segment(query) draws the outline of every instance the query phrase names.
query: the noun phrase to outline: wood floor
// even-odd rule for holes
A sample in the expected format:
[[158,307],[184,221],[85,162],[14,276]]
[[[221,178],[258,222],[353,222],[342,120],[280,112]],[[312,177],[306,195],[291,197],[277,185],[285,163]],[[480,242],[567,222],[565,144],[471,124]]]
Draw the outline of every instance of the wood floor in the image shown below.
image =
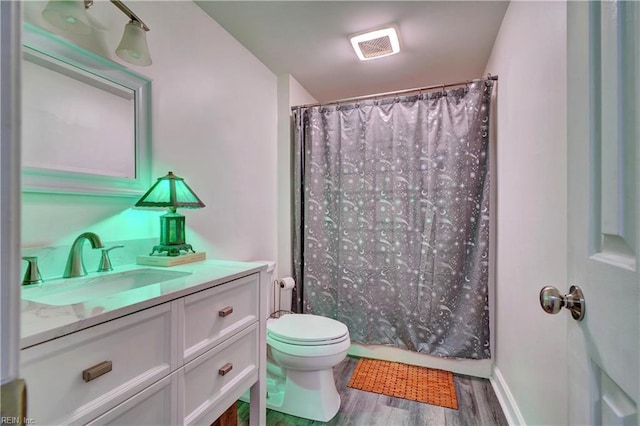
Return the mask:
[[[347,358],[333,370],[337,388],[341,396],[341,408],[337,415],[328,423],[313,421],[287,415],[271,410],[267,410],[267,426],[312,426],[324,425],[347,426],[375,426],[458,425],[462,426],[475,425],[508,425],[494,392],[488,380],[465,376],[455,375],[454,380],[456,387],[459,409],[455,410],[349,388],[347,384],[357,363],[357,359]],[[242,426],[248,425],[249,405],[238,401],[238,424]]]

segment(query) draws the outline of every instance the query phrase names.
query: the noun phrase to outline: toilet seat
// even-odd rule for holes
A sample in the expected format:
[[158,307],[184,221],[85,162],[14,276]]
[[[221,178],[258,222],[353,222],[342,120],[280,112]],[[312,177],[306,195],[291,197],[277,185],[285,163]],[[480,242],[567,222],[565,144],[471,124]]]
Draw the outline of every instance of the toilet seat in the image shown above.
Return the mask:
[[290,314],[283,316],[279,319],[267,322],[267,337],[273,340],[289,345],[312,346],[320,346],[338,344],[350,338],[347,327],[342,323],[333,319],[310,314]]
[[311,341],[301,341],[293,339],[289,339],[278,336],[268,333],[267,335],[270,340],[279,342],[291,345],[304,346],[323,346],[336,344],[348,339],[349,339],[349,335],[345,335],[339,338],[329,340]]

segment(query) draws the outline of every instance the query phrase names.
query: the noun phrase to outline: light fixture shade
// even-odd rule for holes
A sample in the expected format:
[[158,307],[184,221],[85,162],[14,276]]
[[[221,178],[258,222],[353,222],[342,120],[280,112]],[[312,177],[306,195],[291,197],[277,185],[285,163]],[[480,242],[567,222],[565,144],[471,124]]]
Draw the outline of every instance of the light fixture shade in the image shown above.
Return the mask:
[[361,61],[380,58],[398,53],[400,49],[398,34],[394,26],[383,28],[350,36],[350,40],[355,52]]
[[117,56],[130,63],[136,65],[147,66],[152,64],[152,62],[146,39],[146,32],[142,24],[134,20],[133,20],[126,24],[122,39],[116,50]]
[[170,170],[167,175],[157,179],[157,181],[143,196],[135,205],[138,207],[165,207],[174,208],[201,208],[206,206],[184,181],[184,179],[173,174]]
[[56,27],[73,34],[90,34],[92,30],[83,0],[50,0],[47,4],[42,13],[43,17],[47,22]]

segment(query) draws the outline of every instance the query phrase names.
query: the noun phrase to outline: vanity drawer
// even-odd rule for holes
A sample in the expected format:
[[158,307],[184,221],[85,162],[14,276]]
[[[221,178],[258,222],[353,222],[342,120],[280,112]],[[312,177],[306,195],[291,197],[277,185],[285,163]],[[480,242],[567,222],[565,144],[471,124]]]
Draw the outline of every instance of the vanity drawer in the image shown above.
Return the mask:
[[259,341],[258,325],[257,323],[242,331],[223,343],[208,351],[186,365],[181,370],[180,380],[183,393],[184,424],[200,424],[209,425],[214,421],[233,403],[240,397],[247,388],[258,380],[258,349]]
[[[176,328],[172,326],[171,304],[167,303],[120,318],[56,339],[25,349],[21,353],[21,373],[27,382],[29,416],[39,424],[83,424],[110,409],[168,374],[178,366],[172,353],[172,347],[176,342]],[[112,370],[87,381],[83,377],[91,368],[106,361],[111,362]]]
[[177,419],[176,406],[172,402],[177,392],[177,372],[162,379],[106,413],[88,423],[88,426],[116,425],[123,426],[170,426],[178,424]]
[[258,320],[259,274],[253,274],[198,293],[193,294],[184,298],[183,351],[184,363],[189,362],[230,336]]

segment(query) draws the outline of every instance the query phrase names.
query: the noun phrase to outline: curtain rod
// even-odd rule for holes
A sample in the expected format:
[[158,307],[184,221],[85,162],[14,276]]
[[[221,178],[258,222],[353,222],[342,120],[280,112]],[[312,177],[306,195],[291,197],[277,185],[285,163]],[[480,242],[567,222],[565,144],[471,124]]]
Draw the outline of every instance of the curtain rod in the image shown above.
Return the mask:
[[307,108],[312,107],[332,105],[355,101],[371,99],[381,97],[404,94],[407,93],[418,92],[441,88],[465,85],[478,81],[491,80],[497,81],[499,76],[493,76],[489,73],[485,79],[477,79],[445,84],[441,84],[398,91],[381,93],[356,97],[347,98],[343,99],[326,102],[321,102],[310,104],[295,106],[291,107],[292,110],[298,108]]

